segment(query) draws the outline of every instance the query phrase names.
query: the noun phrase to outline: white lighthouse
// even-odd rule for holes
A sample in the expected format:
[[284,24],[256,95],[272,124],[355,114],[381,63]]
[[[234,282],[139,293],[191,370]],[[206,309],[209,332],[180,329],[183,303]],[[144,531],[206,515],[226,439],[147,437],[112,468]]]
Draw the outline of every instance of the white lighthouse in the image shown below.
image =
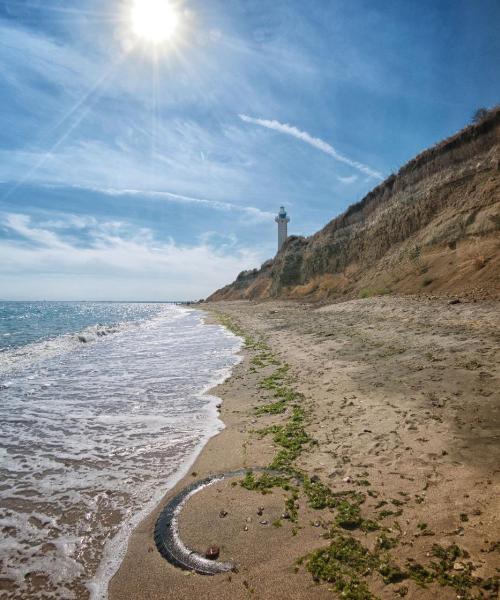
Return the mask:
[[278,253],[287,238],[287,225],[291,219],[287,215],[285,208],[281,205],[278,215],[275,219],[278,225]]

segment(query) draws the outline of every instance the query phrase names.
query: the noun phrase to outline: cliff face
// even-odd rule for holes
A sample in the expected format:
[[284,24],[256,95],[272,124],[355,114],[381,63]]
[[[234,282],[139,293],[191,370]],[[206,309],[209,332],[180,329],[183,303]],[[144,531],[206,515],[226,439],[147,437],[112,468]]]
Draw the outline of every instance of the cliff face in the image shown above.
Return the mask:
[[484,290],[495,295],[499,294],[500,253],[500,108],[491,111],[481,123],[470,126],[417,156],[317,233],[309,238],[291,236],[274,260],[265,262],[261,268],[241,273],[235,282],[215,292],[208,300],[280,297],[320,300],[342,296],[352,297],[394,292],[402,293],[437,292],[463,293],[469,290]]

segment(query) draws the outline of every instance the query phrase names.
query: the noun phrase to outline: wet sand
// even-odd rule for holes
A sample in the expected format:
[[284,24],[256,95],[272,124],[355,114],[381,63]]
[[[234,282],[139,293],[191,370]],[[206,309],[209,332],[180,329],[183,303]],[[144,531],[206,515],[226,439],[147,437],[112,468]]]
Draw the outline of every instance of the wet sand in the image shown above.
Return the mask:
[[[391,552],[398,565],[431,563],[433,544],[448,547],[454,543],[470,555],[453,564],[451,575],[464,571],[484,579],[498,575],[500,567],[500,440],[499,347],[500,303],[495,301],[448,304],[447,300],[380,297],[320,307],[293,302],[222,302],[204,306],[208,313],[229,315],[247,334],[267,345],[276,361],[288,365],[287,382],[300,395],[305,430],[314,443],[306,444],[294,463],[296,468],[329,486],[336,493],[353,491],[363,495],[361,509],[364,522],[377,522],[377,531],[342,531],[373,551],[382,533],[398,541]],[[301,488],[298,492],[298,523],[282,517],[288,492],[277,486],[266,496],[228,480],[204,490],[189,500],[180,517],[180,533],[187,546],[202,552],[213,543],[220,547],[220,559],[237,562],[238,572],[207,577],[175,569],[158,554],[153,541],[153,525],[166,500],[188,483],[211,473],[268,465],[280,449],[271,436],[258,431],[273,425],[282,426],[291,420],[292,404],[283,413],[258,415],[255,409],[273,401],[273,392],[262,387],[262,381],[280,367],[259,358],[263,350],[259,346],[243,350],[243,361],[234,369],[232,378],[214,390],[222,400],[221,417],[227,428],[208,443],[190,472],[134,532],[125,559],[110,585],[111,600],[223,598],[295,599],[336,597],[331,583],[317,582],[297,559],[330,543],[324,536],[335,522],[335,508],[313,509]],[[379,574],[369,572],[364,579],[372,594],[380,598],[467,598],[452,587],[431,583],[422,588],[412,579],[385,584]],[[491,590],[480,592],[491,598]]]

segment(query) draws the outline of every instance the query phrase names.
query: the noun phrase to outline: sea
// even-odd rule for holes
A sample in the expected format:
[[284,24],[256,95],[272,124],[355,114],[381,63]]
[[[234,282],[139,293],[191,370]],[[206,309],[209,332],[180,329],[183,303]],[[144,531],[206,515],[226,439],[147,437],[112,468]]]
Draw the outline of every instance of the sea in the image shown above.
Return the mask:
[[238,359],[241,340],[217,324],[204,322],[204,313],[176,303],[38,302],[0,302],[0,597],[5,598],[105,599],[108,584],[123,558],[131,531],[154,507],[164,495],[188,470],[206,441],[223,428],[216,406],[220,400],[207,392],[227,378]]

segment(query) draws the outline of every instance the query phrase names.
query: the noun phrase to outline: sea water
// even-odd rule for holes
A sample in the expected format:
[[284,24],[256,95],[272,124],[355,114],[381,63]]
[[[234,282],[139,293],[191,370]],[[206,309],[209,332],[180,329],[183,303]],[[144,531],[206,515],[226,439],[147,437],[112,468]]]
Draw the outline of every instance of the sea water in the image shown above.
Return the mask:
[[206,440],[222,428],[215,406],[218,400],[206,391],[226,378],[237,361],[241,341],[218,325],[204,323],[202,313],[175,304],[114,303],[23,303],[1,302],[0,307],[0,533],[0,596],[7,598],[105,598],[108,583],[123,557],[131,530],[187,470]]

